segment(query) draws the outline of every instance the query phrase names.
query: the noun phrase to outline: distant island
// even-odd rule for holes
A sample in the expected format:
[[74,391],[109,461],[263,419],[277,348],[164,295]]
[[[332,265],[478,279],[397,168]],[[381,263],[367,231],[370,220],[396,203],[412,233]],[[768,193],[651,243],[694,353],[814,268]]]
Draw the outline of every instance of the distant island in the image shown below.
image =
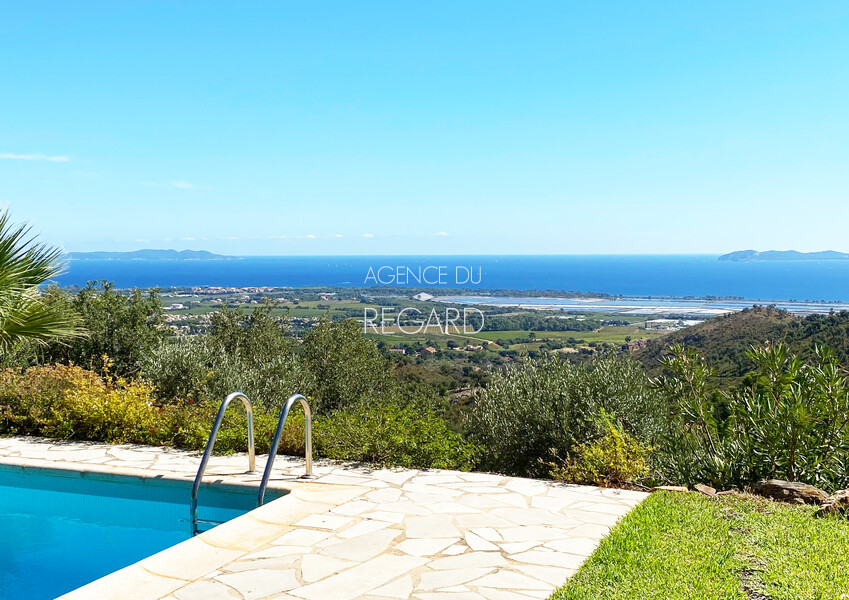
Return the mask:
[[801,252],[793,250],[783,251],[770,251],[742,250],[722,255],[717,260],[724,261],[800,261],[823,260],[849,260],[849,253],[844,253],[835,251]]
[[106,251],[84,252],[71,252],[66,255],[71,260],[240,260],[240,257],[215,254],[207,251],[201,251],[187,250],[179,251],[171,249],[164,250],[154,249],[146,249],[128,252],[110,252]]

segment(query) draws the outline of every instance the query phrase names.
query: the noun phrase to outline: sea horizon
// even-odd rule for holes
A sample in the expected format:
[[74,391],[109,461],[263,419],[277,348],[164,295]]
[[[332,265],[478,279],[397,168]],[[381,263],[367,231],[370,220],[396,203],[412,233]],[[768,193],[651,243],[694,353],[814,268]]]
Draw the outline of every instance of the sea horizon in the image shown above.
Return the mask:
[[[111,280],[118,288],[187,287],[304,287],[313,286],[410,288],[505,290],[545,290],[643,297],[701,298],[710,297],[749,299],[755,301],[849,301],[849,261],[829,260],[736,262],[718,260],[719,254],[562,254],[434,255],[244,255],[235,260],[137,259],[71,259],[67,261],[67,270],[53,281],[64,286],[83,286],[89,281]],[[428,281],[396,277],[398,268],[415,273],[428,268],[432,278]],[[444,277],[436,280],[434,268],[444,268]]]

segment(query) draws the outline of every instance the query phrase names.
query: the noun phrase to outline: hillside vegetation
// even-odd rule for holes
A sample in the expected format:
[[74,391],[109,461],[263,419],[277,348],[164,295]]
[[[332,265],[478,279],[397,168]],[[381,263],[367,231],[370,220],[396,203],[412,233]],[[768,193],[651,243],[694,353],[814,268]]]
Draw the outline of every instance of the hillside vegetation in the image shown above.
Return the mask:
[[833,349],[844,366],[849,356],[849,312],[842,312],[825,315],[813,315],[802,318],[770,306],[756,306],[749,309],[716,318],[698,325],[674,332],[661,339],[648,341],[645,347],[634,352],[633,357],[643,364],[649,374],[656,377],[661,371],[661,360],[671,346],[679,344],[698,350],[713,367],[715,381],[730,385],[738,383],[754,366],[748,355],[749,350],[768,341],[773,343],[784,342],[791,353],[806,358],[811,358],[816,345],[824,345]]

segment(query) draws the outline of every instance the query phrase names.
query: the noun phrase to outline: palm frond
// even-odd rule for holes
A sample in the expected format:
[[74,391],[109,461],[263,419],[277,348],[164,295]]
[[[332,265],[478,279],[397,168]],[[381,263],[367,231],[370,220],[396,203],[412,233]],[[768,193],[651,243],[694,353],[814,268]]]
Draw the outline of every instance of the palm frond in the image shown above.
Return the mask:
[[75,337],[82,335],[78,316],[46,303],[36,288],[32,287],[14,296],[4,295],[0,301],[0,347],[4,352],[10,350],[20,339],[27,339],[40,343],[46,343],[50,341]]
[[8,211],[0,211],[0,294],[15,294],[28,288],[40,285],[63,271],[64,267],[60,260],[61,250],[39,243],[30,234],[31,227],[24,225],[14,225],[10,223]]
[[4,354],[23,340],[30,340],[39,344],[81,335],[78,316],[52,303],[47,302],[37,287],[62,272],[61,251],[39,242],[31,235],[29,226],[11,224],[8,211],[0,211],[0,349]]

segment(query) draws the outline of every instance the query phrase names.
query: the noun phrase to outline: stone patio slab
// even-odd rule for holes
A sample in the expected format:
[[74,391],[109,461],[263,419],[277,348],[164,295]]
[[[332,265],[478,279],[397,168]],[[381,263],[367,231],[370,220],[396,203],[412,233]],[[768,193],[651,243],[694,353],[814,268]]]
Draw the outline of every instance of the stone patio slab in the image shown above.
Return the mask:
[[[268,504],[61,597],[65,600],[111,599],[136,600],[507,600],[546,598],[572,575],[614,523],[645,498],[647,494],[487,474],[437,470],[381,469],[318,460],[314,468],[317,478],[308,482],[297,478],[303,473],[304,459],[280,455],[277,459],[269,486],[288,493]],[[153,485],[191,485],[200,457],[194,453],[151,447],[65,442],[32,438],[0,438],[0,463],[4,468],[48,470],[57,476],[91,478],[137,478]],[[246,473],[245,455],[212,457],[203,486],[257,488],[266,457],[257,456],[257,473]]]

